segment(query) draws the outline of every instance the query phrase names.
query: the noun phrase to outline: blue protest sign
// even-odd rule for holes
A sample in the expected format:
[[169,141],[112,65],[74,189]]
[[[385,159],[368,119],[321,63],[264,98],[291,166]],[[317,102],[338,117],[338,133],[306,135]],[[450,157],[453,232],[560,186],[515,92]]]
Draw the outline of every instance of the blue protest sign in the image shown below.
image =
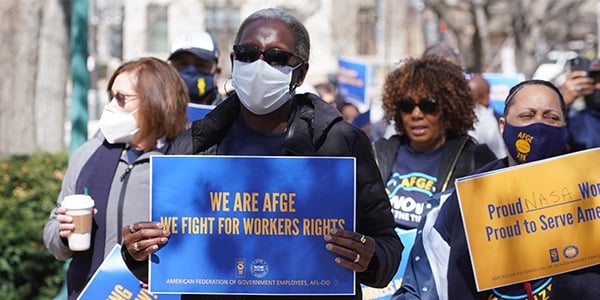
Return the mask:
[[158,295],[150,293],[147,289],[142,287],[139,281],[127,268],[120,254],[121,246],[117,244],[113,248],[109,254],[102,263],[99,268],[90,280],[77,299],[84,300],[109,299],[156,299],[161,300],[165,299],[169,300],[180,299],[180,295]]
[[499,73],[484,73],[483,76],[488,82],[490,86],[490,104],[494,109],[497,114],[503,114],[504,106],[504,102],[509,92],[510,88],[516,85],[525,79],[523,74],[508,75]]
[[323,236],[333,228],[343,228],[355,231],[355,158],[305,157],[246,157],[224,156],[153,156],[151,160],[151,208],[152,220],[161,222],[171,233],[168,243],[152,257],[150,265],[150,291],[158,293],[283,295],[355,295],[355,273],[334,263],[336,255],[326,250]]
[[199,104],[192,103],[188,103],[187,111],[188,123],[204,118],[207,113],[211,111],[214,107],[215,106]]
[[370,84],[371,68],[369,64],[363,62],[355,61],[343,58],[338,58],[338,79],[337,77],[339,92],[346,100],[358,106],[361,112],[366,111],[365,107],[369,104],[367,93]]
[[403,277],[409,260],[409,256],[415,241],[416,235],[416,229],[405,230],[396,228],[396,232],[399,236],[404,246],[399,267],[393,278],[385,288],[373,288],[365,285],[361,285],[364,300],[380,300],[391,299],[392,295],[401,287]]

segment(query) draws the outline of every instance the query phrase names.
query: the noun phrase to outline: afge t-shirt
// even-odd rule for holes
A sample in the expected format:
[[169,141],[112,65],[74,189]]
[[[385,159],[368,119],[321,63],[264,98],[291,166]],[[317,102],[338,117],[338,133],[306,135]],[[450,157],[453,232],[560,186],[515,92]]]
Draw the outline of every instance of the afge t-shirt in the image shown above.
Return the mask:
[[436,192],[435,187],[438,180],[437,175],[443,146],[428,152],[415,152],[404,144],[399,150],[393,167],[391,176],[386,185],[386,189],[391,202],[392,212],[398,226],[402,228],[408,229],[417,227],[423,215],[424,211],[429,211],[429,208],[426,209],[426,199],[430,198]]

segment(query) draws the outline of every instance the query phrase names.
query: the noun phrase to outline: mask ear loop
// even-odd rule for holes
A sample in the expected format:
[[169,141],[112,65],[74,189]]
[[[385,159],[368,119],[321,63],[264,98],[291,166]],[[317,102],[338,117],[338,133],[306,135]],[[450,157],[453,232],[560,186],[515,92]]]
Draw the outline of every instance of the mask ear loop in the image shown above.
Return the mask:
[[223,89],[228,97],[234,94],[235,92],[235,90],[232,83],[232,79],[230,76],[223,84]]
[[[294,83],[290,89],[289,93],[292,95],[296,94],[295,93],[295,90],[303,84],[303,81],[299,81],[299,82]],[[304,64],[302,63],[301,63],[295,67],[293,67],[292,72],[292,79],[293,77],[293,72],[294,72]]]
[[295,94],[295,90],[302,85],[302,82],[296,82],[291,88],[289,92],[292,96],[293,95]]

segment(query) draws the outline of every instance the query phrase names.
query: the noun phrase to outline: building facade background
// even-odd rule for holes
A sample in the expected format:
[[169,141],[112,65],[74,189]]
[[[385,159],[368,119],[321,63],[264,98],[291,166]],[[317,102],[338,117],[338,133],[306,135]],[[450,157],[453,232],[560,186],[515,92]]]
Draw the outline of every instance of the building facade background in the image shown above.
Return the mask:
[[169,44],[178,34],[193,30],[205,30],[212,34],[218,42],[220,50],[219,64],[222,70],[218,87],[224,93],[224,85],[231,73],[230,55],[235,34],[242,20],[256,10],[269,7],[281,8],[293,14],[306,26],[311,38],[310,66],[306,81],[313,85],[336,78],[339,56],[371,64],[373,73],[369,95],[372,105],[372,119],[379,118],[382,114],[379,103],[380,91],[386,73],[403,58],[410,56],[419,56],[425,48],[427,40],[436,41],[443,37],[439,36],[436,22],[432,14],[426,14],[422,1],[368,0],[312,0],[296,1],[274,0],[141,0],[132,1],[112,0],[95,0],[90,4],[90,52],[93,61],[98,97],[90,100],[90,120],[96,119],[106,101],[102,91],[105,84],[103,80],[123,61],[142,56],[154,56],[165,60],[169,54]]

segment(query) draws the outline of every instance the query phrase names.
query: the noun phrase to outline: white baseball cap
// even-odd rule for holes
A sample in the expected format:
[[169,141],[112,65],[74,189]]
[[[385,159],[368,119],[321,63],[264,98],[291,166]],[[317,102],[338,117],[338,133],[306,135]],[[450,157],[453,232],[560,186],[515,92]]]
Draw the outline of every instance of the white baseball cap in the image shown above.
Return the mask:
[[195,31],[191,32],[188,32],[181,35],[176,38],[171,45],[171,53],[168,59],[170,60],[176,54],[183,52],[189,52],[204,60],[218,60],[219,56],[219,52],[217,44],[209,33],[202,31]]

